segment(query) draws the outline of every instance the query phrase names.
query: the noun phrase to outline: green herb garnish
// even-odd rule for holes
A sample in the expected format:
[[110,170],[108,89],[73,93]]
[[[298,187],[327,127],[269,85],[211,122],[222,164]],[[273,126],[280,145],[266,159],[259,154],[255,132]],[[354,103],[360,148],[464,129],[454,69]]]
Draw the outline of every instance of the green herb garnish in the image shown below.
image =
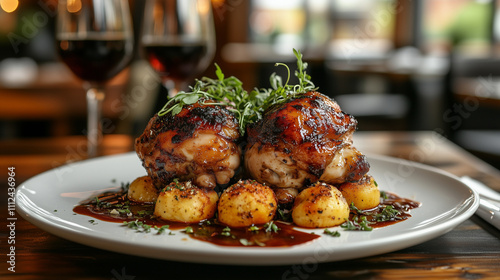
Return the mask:
[[123,181],[121,184],[121,190],[123,193],[127,193],[129,189],[130,183],[131,182],[124,183]]
[[223,230],[222,228],[222,232],[221,235],[226,236],[231,236],[231,230],[230,228],[226,226]]
[[[180,112],[184,106],[200,102],[205,105],[223,106],[235,115],[239,123],[241,135],[244,135],[246,126],[251,123],[258,121],[261,117],[263,112],[272,105],[286,102],[298,94],[302,94],[316,89],[309,76],[306,72],[307,64],[302,61],[302,54],[298,51],[294,49],[293,51],[297,59],[297,70],[295,73],[300,83],[296,85],[288,85],[290,74],[289,67],[282,63],[277,63],[276,66],[285,66],[288,70],[287,82],[283,85],[281,77],[273,73],[270,78],[271,88],[265,89],[255,89],[249,92],[243,89],[243,85],[241,81],[233,76],[226,78],[219,66],[215,63],[217,79],[213,79],[204,77],[196,81],[195,85],[191,87],[191,91],[187,92],[182,91],[170,98],[164,106],[158,113],[159,117],[170,113],[174,116]],[[208,102],[208,100],[213,100],[213,102]]]
[[386,205],[381,212],[375,215],[374,216],[374,217],[377,222],[381,222],[395,220],[401,219],[401,218],[397,216],[400,214],[400,211],[396,209],[391,205]]
[[340,237],[341,235],[339,231],[332,231],[327,228],[326,228],[323,233],[327,235],[329,235],[333,237]]
[[140,210],[136,212],[136,215],[140,217],[149,216],[149,215],[153,215],[154,211],[152,210]]
[[380,191],[380,197],[383,201],[384,200],[388,199],[388,196],[386,192],[384,191]]
[[184,184],[180,182],[178,178],[174,178],[173,180],[175,188],[176,188],[182,191],[186,189],[185,188]]
[[256,232],[260,230],[260,228],[254,225],[250,227],[249,226],[248,231]]
[[367,220],[366,216],[353,216],[355,217],[351,220],[345,220],[347,221],[340,226],[346,230],[353,231],[370,231],[374,229],[370,226],[370,222]]
[[123,224],[124,225],[128,227],[137,231],[138,232],[142,232],[149,233],[151,229],[151,226],[144,223],[144,222],[137,220],[133,221],[124,221]]
[[364,212],[356,207],[354,204],[354,202],[351,202],[350,207],[350,211],[354,213],[355,214],[364,214]]
[[277,212],[279,219],[280,220],[286,222],[293,222],[292,215],[291,216],[291,211],[287,209],[282,209],[279,205],[278,207]]
[[189,226],[185,228],[185,233],[190,234],[194,233],[194,231],[192,227]]
[[265,229],[265,232],[272,232],[276,233],[281,229],[272,221],[269,222],[264,225]]
[[[138,220],[133,220],[135,221],[125,221],[124,220],[123,225],[128,227],[129,228],[136,230],[136,232],[145,233],[150,233],[151,229],[155,229],[157,234],[161,234],[165,233],[166,230],[169,229],[169,225],[164,225],[160,227],[155,225],[155,226],[148,225],[143,222]],[[169,231],[169,235],[173,234]]]
[[[156,226],[153,227],[157,230],[157,234],[163,234],[168,228],[169,230],[169,225],[164,225],[160,227]],[[174,234],[170,231],[169,234],[170,235]]]

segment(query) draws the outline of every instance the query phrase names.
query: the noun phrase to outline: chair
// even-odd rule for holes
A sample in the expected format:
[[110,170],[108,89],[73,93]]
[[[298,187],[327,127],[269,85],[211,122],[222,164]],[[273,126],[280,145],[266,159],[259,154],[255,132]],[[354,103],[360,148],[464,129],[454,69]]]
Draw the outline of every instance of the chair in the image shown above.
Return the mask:
[[500,169],[500,62],[500,58],[488,55],[472,57],[454,53],[452,57],[450,71],[447,78],[447,93],[448,101],[442,115],[446,125],[446,134],[450,140]]

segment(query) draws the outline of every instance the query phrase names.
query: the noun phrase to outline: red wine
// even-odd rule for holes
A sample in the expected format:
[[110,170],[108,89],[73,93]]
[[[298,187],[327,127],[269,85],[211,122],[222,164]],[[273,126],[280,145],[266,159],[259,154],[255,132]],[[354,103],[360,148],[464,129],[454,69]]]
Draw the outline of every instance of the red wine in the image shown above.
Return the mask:
[[58,40],[58,47],[60,56],[66,65],[79,77],[84,80],[94,82],[103,82],[113,77],[121,71],[127,64],[131,57],[132,49],[132,45],[126,40],[120,39],[116,40],[96,39],[83,39],[81,40]]
[[207,52],[207,46],[204,44],[176,45],[160,45],[146,45],[145,49],[147,57],[151,65],[160,75],[167,76],[171,79],[180,80],[185,80],[196,75],[200,64]]

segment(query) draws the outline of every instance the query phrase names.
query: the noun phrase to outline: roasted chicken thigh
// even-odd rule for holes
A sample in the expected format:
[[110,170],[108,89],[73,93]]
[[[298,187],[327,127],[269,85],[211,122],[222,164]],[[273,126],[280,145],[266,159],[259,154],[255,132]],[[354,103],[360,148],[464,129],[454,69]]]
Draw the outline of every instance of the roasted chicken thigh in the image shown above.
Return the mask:
[[297,190],[317,181],[333,184],[358,181],[369,171],[369,165],[364,155],[354,148],[352,144],[352,135],[356,128],[357,122],[352,116],[343,112],[335,101],[320,93],[312,91],[304,94],[299,94],[286,102],[272,106],[266,111],[258,122],[249,125],[247,129],[247,143],[244,162],[247,172],[256,180],[278,189],[277,196],[281,201],[289,202],[297,195]]
[[222,106],[204,105],[214,102],[206,100],[182,107],[181,111],[175,115],[168,113],[162,116],[156,114],[149,122],[142,135],[136,139],[135,148],[148,174],[158,188],[162,188],[176,178],[180,180],[192,180],[194,184],[200,187],[213,188],[218,184],[227,184],[234,175],[240,164],[241,151],[238,145],[240,135],[238,122],[234,115]]

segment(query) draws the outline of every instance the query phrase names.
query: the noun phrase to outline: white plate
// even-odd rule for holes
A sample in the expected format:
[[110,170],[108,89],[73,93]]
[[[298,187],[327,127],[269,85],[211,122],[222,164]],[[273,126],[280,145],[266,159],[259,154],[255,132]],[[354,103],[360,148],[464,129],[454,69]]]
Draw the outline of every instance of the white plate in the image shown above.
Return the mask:
[[[403,197],[410,198],[422,203],[420,208],[412,210],[412,217],[407,220],[387,227],[377,228],[372,231],[345,231],[339,227],[340,237],[322,236],[309,243],[290,247],[267,248],[229,247],[219,246],[189,238],[183,233],[174,231],[175,235],[147,233],[138,233],[117,223],[106,222],[98,220],[94,223],[89,222],[92,218],[88,216],[74,214],[72,209],[79,202],[104,189],[116,186],[123,182],[129,182],[145,173],[135,153],[130,153],[79,162],[54,169],[36,176],[19,186],[16,196],[17,210],[24,218],[45,231],[75,242],[116,252],[161,259],[192,262],[226,264],[255,265],[276,265],[327,262],[364,257],[394,251],[415,245],[442,235],[470,217],[477,209],[479,200],[477,194],[455,177],[437,169],[419,164],[398,159],[378,156],[368,156],[371,167],[370,174],[374,176],[382,190],[393,192]],[[317,229],[317,233],[321,234],[323,230]]]

